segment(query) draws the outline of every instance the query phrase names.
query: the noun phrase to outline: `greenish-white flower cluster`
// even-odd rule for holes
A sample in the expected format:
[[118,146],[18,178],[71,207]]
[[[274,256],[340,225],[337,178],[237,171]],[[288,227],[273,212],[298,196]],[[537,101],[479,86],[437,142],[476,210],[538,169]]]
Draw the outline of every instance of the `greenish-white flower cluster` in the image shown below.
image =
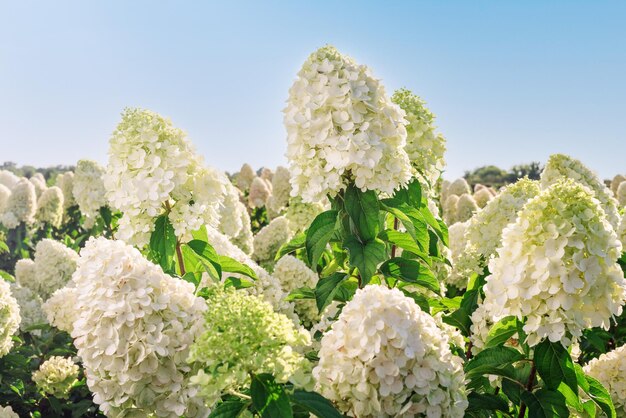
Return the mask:
[[590,189],[572,180],[559,180],[527,203],[519,213],[515,222],[506,227],[502,233],[502,245],[489,263],[490,276],[486,278],[484,307],[493,318],[511,315],[526,319],[524,330],[528,335],[528,342],[532,347],[547,337],[552,342],[560,341],[565,347],[580,337],[584,329],[594,327],[609,327],[611,318],[621,314],[626,295],[626,283],[621,269],[617,261],[621,255],[622,247],[599,202]]
[[[320,277],[313,271],[302,261],[290,255],[285,255],[278,260],[274,267],[273,276],[279,281],[284,292],[287,294],[299,288],[306,287],[314,290]],[[318,321],[320,317],[315,300],[308,299],[306,300],[295,300],[295,311],[303,324],[309,326]]]
[[335,402],[342,411],[354,417],[463,417],[468,404],[465,392],[462,360],[451,353],[448,336],[437,327],[435,319],[422,311],[413,300],[405,296],[398,290],[375,285],[371,285],[358,290],[351,301],[347,303],[339,317],[322,339],[319,354],[320,361],[313,371],[320,393]]
[[[60,330],[71,334],[74,321],[80,316],[75,303],[77,296],[77,289],[74,287],[69,285],[55,291],[50,298],[44,302],[42,308],[49,323]],[[73,281],[69,284],[73,285]]]
[[254,260],[262,264],[273,265],[273,261],[280,247],[291,239],[293,234],[290,228],[290,223],[286,216],[279,216],[273,220],[259,231],[254,237],[253,245],[254,251],[252,256]]
[[250,383],[250,374],[272,373],[278,382],[286,382],[301,370],[309,367],[308,362],[297,350],[310,344],[310,337],[306,330],[296,328],[289,318],[274,311],[271,305],[259,298],[230,288],[225,290],[218,286],[207,288],[207,310],[205,314],[204,329],[192,346],[188,361],[191,363],[198,362],[201,366],[200,372],[192,378],[192,382],[200,387],[200,393],[208,404],[212,405],[222,394],[238,390]]
[[22,223],[28,224],[32,224],[35,219],[37,196],[34,185],[27,178],[22,178],[16,182],[11,189],[11,193],[6,202],[1,216],[0,221],[7,229],[11,229],[15,228]]
[[60,188],[63,194],[64,200],[64,209],[66,209],[77,204],[73,194],[74,173],[70,171],[67,172],[62,173],[57,176],[56,182],[56,186]]
[[19,305],[15,298],[12,295],[9,283],[0,278],[0,357],[4,356],[10,351],[13,346],[12,336],[18,329],[21,321]]
[[300,198],[296,197],[290,200],[289,205],[285,211],[285,215],[289,222],[289,228],[294,235],[307,229],[315,218],[318,215],[326,209],[323,204],[318,202],[312,203],[305,203]]
[[122,411],[135,409],[145,417],[154,414],[159,417],[197,416],[196,391],[188,385],[188,379],[193,371],[186,361],[191,344],[200,331],[203,311],[207,308],[204,301],[194,295],[195,288],[192,284],[165,274],[162,269],[146,260],[137,249],[120,241],[113,241],[102,238],[90,238],[83,249],[73,280],[76,287],[76,310],[81,313],[73,324],[72,335],[78,356],[82,359],[88,386],[101,410],[109,416],[118,416]]
[[434,185],[445,167],[444,154],[446,150],[446,141],[442,134],[435,132],[434,115],[427,109],[424,101],[407,89],[401,89],[394,92],[391,100],[398,105],[405,111],[408,124],[406,125],[407,137],[405,149],[413,166],[421,176],[425,178],[430,185]]
[[104,185],[104,180],[105,168],[93,160],[79,160],[77,164],[72,183],[72,190],[73,196],[82,214],[85,215],[85,225],[88,229],[93,226],[98,215],[100,208],[107,205],[106,192]]
[[6,406],[4,407],[0,406],[0,418],[20,418],[13,410],[11,406]]
[[282,166],[278,166],[272,178],[272,194],[267,203],[268,208],[277,213],[281,213],[285,207],[289,204],[290,196],[292,188],[290,182],[290,174],[288,169]]
[[79,367],[73,362],[71,358],[66,358],[59,356],[52,356],[40,365],[39,369],[32,374],[32,378],[38,389],[42,392],[60,399],[63,399],[68,397],[73,385],[78,382]]
[[11,283],[11,293],[18,303],[20,310],[20,315],[21,319],[20,326],[20,330],[24,331],[29,327],[36,325],[46,324],[47,320],[42,308],[43,301],[42,298],[27,287],[23,287],[16,283]]
[[388,98],[380,81],[374,78],[366,66],[358,64],[331,46],[325,46],[312,53],[304,64],[289,92],[288,104],[284,112],[284,121],[287,131],[287,155],[291,175],[292,195],[302,197],[305,202],[319,202],[328,194],[333,196],[353,182],[362,190],[379,190],[389,194],[410,180],[412,171],[408,155],[405,150],[406,135],[404,112]]
[[564,154],[555,154],[550,156],[541,175],[541,182],[542,188],[546,188],[561,179],[566,178],[574,180],[584,185],[593,191],[595,198],[599,200],[609,222],[616,229],[619,222],[618,208],[618,203],[611,192],[597,175],[582,163],[582,162]]
[[60,187],[53,186],[43,191],[38,199],[35,217],[38,222],[42,224],[48,224],[57,228],[61,225],[63,218],[64,197]]
[[182,238],[206,224],[217,226],[219,203],[224,193],[224,184],[220,175],[212,169],[204,166],[202,160],[195,152],[183,131],[173,126],[170,121],[153,112],[141,109],[126,109],[122,115],[122,120],[112,135],[110,142],[109,161],[104,179],[107,196],[111,205],[124,213],[120,220],[118,234],[119,238],[141,247],[147,243],[154,228],[154,218],[163,213],[167,206],[172,207],[168,215],[178,237]]
[[616,409],[617,416],[621,418],[626,416],[626,344],[602,355],[598,358],[591,360],[584,368],[585,373],[601,382],[608,390]]

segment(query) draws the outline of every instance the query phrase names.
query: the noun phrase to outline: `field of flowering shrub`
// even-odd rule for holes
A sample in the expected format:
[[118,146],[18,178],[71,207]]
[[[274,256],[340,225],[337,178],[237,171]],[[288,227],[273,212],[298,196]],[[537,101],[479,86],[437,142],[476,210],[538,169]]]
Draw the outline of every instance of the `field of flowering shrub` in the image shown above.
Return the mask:
[[389,95],[370,69],[327,45],[312,53],[296,76],[284,110],[288,167],[254,169],[246,163],[232,176],[206,165],[182,129],[166,118],[147,109],[126,108],[111,136],[106,167],[89,160],[78,161],[74,169],[47,180],[40,173],[27,178],[0,170],[0,417],[257,417],[270,418],[343,417],[626,417],[626,278],[626,177],[619,175],[607,183],[579,161],[562,154],[550,156],[538,180],[524,178],[500,188],[444,179],[446,142],[423,100],[405,88]]

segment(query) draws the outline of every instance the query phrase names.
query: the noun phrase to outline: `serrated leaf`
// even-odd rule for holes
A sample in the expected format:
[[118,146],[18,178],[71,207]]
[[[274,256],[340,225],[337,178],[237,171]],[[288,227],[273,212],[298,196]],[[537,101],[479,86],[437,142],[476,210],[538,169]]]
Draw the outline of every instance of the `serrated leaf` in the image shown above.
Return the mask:
[[517,333],[517,321],[516,317],[512,316],[507,316],[500,320],[490,328],[487,339],[485,343],[485,347],[493,347],[504,343]]
[[223,272],[235,273],[244,275],[254,280],[258,279],[256,272],[248,266],[228,256],[218,255],[218,262]]
[[293,414],[289,399],[282,386],[275,381],[274,377],[270,374],[259,374],[252,377],[250,389],[252,400],[252,404],[256,410],[260,414],[262,418],[293,418]]
[[553,343],[548,340],[545,340],[535,347],[534,354],[534,360],[538,374],[543,380],[547,388],[553,390],[557,389],[562,382],[566,384],[574,393],[578,393],[578,385],[573,362],[568,351],[564,348],[560,342]]
[[334,210],[330,210],[320,214],[315,218],[306,232],[305,243],[305,247],[307,251],[307,257],[309,264],[309,266],[315,270],[319,259],[330,239],[334,235],[336,220],[337,222],[338,211]]
[[307,287],[302,287],[293,290],[289,294],[285,299],[287,301],[300,300],[311,299],[315,299],[315,291]]
[[361,279],[361,286],[367,285],[380,264],[386,257],[386,246],[380,239],[376,238],[373,240],[362,243],[355,236],[350,236],[344,242],[344,247],[348,250],[349,254],[350,265],[358,268]]
[[527,391],[523,391],[521,394],[521,400],[527,405],[528,411],[528,418],[544,418],[565,417],[569,416],[569,410],[567,407],[565,398],[561,393],[548,389],[540,389],[534,393]]
[[281,246],[278,251],[275,257],[275,261],[277,261],[284,256],[292,253],[300,249],[305,248],[306,234],[305,232],[300,232],[294,237],[289,241]]
[[188,247],[198,256],[200,261],[209,275],[217,281],[221,281],[222,270],[219,261],[219,257],[213,247],[207,242],[199,240],[191,240],[185,245]]
[[379,220],[379,202],[375,190],[362,191],[354,185],[352,183],[346,190],[344,197],[344,205],[345,209],[356,228],[358,235],[362,241],[368,241],[373,239],[377,236],[380,229]]
[[211,412],[208,418],[236,418],[251,404],[248,402],[244,402],[241,400],[227,400],[217,405]]
[[391,230],[384,230],[379,234],[379,238],[406,251],[409,251],[425,261],[429,264],[431,263],[429,255],[425,252],[428,247],[428,235],[426,238],[426,247],[421,246],[412,238],[410,234],[403,232]]
[[440,293],[440,283],[434,275],[428,268],[417,261],[398,257],[396,257],[384,262],[379,268],[382,274],[387,277],[391,277],[406,282],[419,285],[436,293]]
[[332,403],[321,395],[315,392],[311,392],[300,390],[296,390],[291,396],[292,402],[302,407],[319,418],[342,418],[343,416],[332,404]]
[[149,252],[151,260],[160,265],[165,272],[170,272],[174,263],[174,256],[176,249],[176,245],[177,241],[174,229],[169,220],[168,216],[164,214],[156,218],[154,229],[149,240]]
[[318,282],[315,291],[315,296],[317,308],[320,313],[332,302],[334,296],[337,292],[340,284],[349,277],[346,273],[338,272],[325,278],[321,278]]
[[482,394],[473,392],[468,395],[468,400],[469,404],[466,411],[467,412],[484,410],[495,411],[497,410],[507,412],[509,411],[509,407],[507,402],[498,395],[488,394]]

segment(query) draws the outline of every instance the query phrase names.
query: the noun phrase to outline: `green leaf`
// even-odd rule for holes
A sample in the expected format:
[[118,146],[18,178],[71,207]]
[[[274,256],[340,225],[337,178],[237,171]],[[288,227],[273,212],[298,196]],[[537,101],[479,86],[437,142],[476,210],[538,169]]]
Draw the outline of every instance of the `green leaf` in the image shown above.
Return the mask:
[[572,391],[572,390],[568,385],[563,382],[561,382],[556,390],[560,393],[565,397],[567,404],[578,411],[583,411],[583,406],[580,401],[578,394]]
[[419,285],[436,293],[440,293],[440,283],[430,270],[417,261],[398,257],[396,257],[384,262],[379,269],[386,277],[392,277],[402,281]]
[[258,279],[257,275],[253,269],[246,265],[228,256],[218,255],[218,262],[223,272],[227,272],[241,274],[246,276],[254,280]]
[[242,289],[249,288],[254,286],[254,283],[248,280],[243,279],[235,277],[228,277],[224,282],[224,287],[233,287],[236,289]]
[[315,218],[306,232],[305,243],[309,265],[315,269],[319,259],[334,232],[338,214],[338,211],[334,210],[329,210],[320,214]]
[[501,367],[513,364],[514,363],[523,359],[523,355],[514,348],[502,346],[497,346],[495,347],[485,349],[480,352],[465,365],[465,371],[468,375],[477,373],[472,371],[487,365],[497,367]]
[[547,388],[553,390],[557,389],[562,382],[566,384],[574,393],[578,393],[578,386],[575,369],[570,355],[560,342],[553,343],[548,340],[545,340],[535,347],[534,354],[534,360],[538,374],[543,380]]
[[527,391],[521,392],[521,400],[528,406],[528,418],[544,418],[565,417],[569,416],[569,410],[567,407],[565,398],[561,393],[548,389],[540,389],[534,393]]
[[517,321],[516,317],[512,316],[508,316],[503,318],[491,327],[489,331],[487,339],[485,343],[485,347],[492,347],[497,346],[504,343],[517,333]]
[[193,272],[189,271],[191,272],[186,272],[181,278],[186,281],[193,284],[193,285],[197,287],[201,281],[202,277],[203,276],[199,273]]
[[293,418],[292,408],[288,397],[283,388],[283,386],[277,383],[271,374],[253,375],[250,387],[253,407],[259,412],[262,418]]
[[15,282],[15,281],[14,277],[5,271],[4,270],[0,270],[0,278],[1,278],[9,282]]
[[358,235],[362,241],[367,241],[371,240],[377,236],[380,229],[379,220],[379,202],[375,191],[369,190],[364,192],[359,189],[355,185],[351,184],[346,190],[344,197],[344,205],[345,209],[356,228]]
[[164,214],[156,218],[154,230],[151,235],[149,245],[149,252],[151,260],[160,265],[165,272],[171,272],[174,261],[174,256],[176,249],[176,245],[177,241],[174,229],[169,220],[168,216]]
[[[388,211],[401,220],[403,220],[403,224],[409,233],[415,240],[424,253],[429,246],[429,242],[428,225],[417,207],[412,207],[405,203],[393,198],[391,199],[381,199],[382,209]],[[411,225],[404,221],[403,218],[408,218],[411,224]],[[395,215],[399,210],[403,217],[402,217]]]
[[110,226],[112,221],[112,214],[111,209],[107,206],[104,206],[100,207],[99,212],[106,226]]
[[422,199],[421,186],[417,178],[413,178],[411,182],[405,187],[398,190],[394,193],[393,198],[398,200],[412,207],[418,208],[420,206]]
[[600,382],[586,374],[585,378],[589,386],[589,390],[585,392],[606,415],[609,418],[616,418],[616,413],[614,405],[612,400],[608,392]]
[[376,271],[378,266],[387,256],[385,243],[377,238],[373,240],[362,243],[355,237],[351,236],[344,241],[344,247],[348,250],[349,254],[350,265],[358,268],[361,278],[361,285],[364,286],[368,284],[371,278]]
[[300,232],[293,238],[288,242],[282,245],[278,251],[275,257],[275,261],[277,261],[285,255],[295,252],[297,250],[305,247],[306,236],[305,232]]
[[222,270],[219,261],[219,257],[213,247],[205,241],[197,240],[191,240],[186,244],[199,258],[207,273],[217,281],[221,281]]
[[292,402],[302,407],[319,418],[342,418],[343,416],[340,412],[336,410],[332,403],[321,395],[315,392],[310,392],[302,390],[296,390],[291,396]]
[[384,230],[379,234],[379,238],[396,246],[412,253],[416,255],[425,261],[429,264],[431,263],[429,255],[426,253],[424,248],[420,247],[416,241],[412,238],[410,234],[403,232],[391,230]]
[[508,403],[501,397],[497,395],[489,394],[481,394],[473,392],[468,395],[468,400],[469,404],[467,408],[466,412],[486,410],[490,410],[493,411],[498,410],[508,412],[509,408]]
[[421,310],[427,313],[430,313],[430,304],[427,298],[424,296],[418,293],[414,292],[410,292],[403,288],[399,288],[405,295],[406,296],[414,300],[416,304],[420,307]]
[[191,232],[193,239],[198,240],[209,243],[208,234],[205,224],[198,229],[199,230],[193,231]]
[[327,305],[328,306],[332,301],[334,296],[337,292],[341,283],[349,277],[346,273],[341,272],[337,272],[325,278],[321,278],[318,282],[315,291],[315,297],[318,310],[321,313]]
[[227,400],[217,405],[211,412],[208,418],[236,418],[250,405],[247,403],[242,400]]
[[285,299],[287,301],[299,300],[310,299],[315,299],[315,292],[314,290],[307,287],[303,287],[292,290],[290,293]]

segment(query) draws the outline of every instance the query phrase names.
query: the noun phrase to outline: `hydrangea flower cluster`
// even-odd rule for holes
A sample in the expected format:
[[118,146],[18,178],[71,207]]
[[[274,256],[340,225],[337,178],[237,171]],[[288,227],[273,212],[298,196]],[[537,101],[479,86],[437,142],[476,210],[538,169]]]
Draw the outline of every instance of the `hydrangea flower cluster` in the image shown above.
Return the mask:
[[219,230],[226,235],[232,238],[237,236],[245,226],[242,221],[241,211],[246,211],[246,207],[240,200],[240,192],[228,179],[224,178],[225,192],[222,203],[219,208]]
[[281,213],[285,207],[289,204],[290,196],[292,188],[290,182],[290,174],[288,169],[282,166],[278,166],[272,178],[272,194],[267,202],[267,206],[276,213]]
[[9,188],[2,184],[0,184],[0,220],[11,194],[11,190]]
[[619,185],[616,193],[616,197],[620,206],[625,208],[626,204],[626,180]]
[[271,189],[271,184],[266,180],[259,177],[255,177],[252,182],[250,186],[248,198],[248,204],[250,208],[257,208],[265,206],[272,192]]
[[11,194],[6,203],[0,222],[8,229],[16,228],[20,223],[33,224],[36,211],[37,196],[33,185],[29,180],[22,177],[14,186],[11,190]]
[[41,173],[35,173],[33,176],[28,179],[33,186],[34,186],[37,198],[39,198],[41,195],[47,188],[46,180],[45,179]]
[[430,315],[421,311],[412,299],[405,296],[398,289],[389,289],[382,286],[371,285],[358,290],[351,301],[347,303],[339,317],[322,339],[319,354],[320,361],[313,371],[321,394],[333,401],[344,412],[356,417],[413,417],[418,416],[441,417],[462,417],[468,404],[465,392],[462,360],[451,353],[448,339]]
[[109,161],[104,179],[106,194],[111,205],[124,213],[119,223],[118,237],[141,248],[147,243],[154,227],[152,219],[164,212],[166,206],[170,206],[169,218],[179,239],[205,224],[217,225],[219,202],[224,193],[224,184],[219,174],[213,170],[203,166],[203,162],[193,149],[184,132],[174,127],[170,121],[151,111],[140,109],[126,109],[122,115],[122,120],[112,135],[110,142]]
[[67,209],[72,206],[76,205],[76,201],[73,194],[74,173],[70,171],[57,175],[56,185],[61,189],[64,197],[64,209]]
[[243,192],[248,191],[254,178],[257,176],[253,169],[249,164],[246,163],[242,165],[240,170],[236,176],[236,184],[239,189]]
[[60,399],[64,399],[68,397],[73,385],[78,382],[79,367],[70,358],[66,358],[59,356],[52,356],[40,365],[39,369],[32,374],[32,378],[38,389],[42,392]]
[[462,223],[458,222],[451,225],[448,229],[448,236],[449,248],[451,257],[450,258],[453,268],[452,270],[445,280],[447,284],[454,286],[459,289],[464,289],[467,287],[468,277],[462,274],[457,274],[457,265],[462,257],[463,257],[467,242],[465,235],[469,222]]
[[188,361],[200,363],[203,368],[192,378],[192,382],[200,387],[200,393],[209,406],[215,403],[221,395],[230,390],[238,390],[248,384],[250,374],[272,373],[278,382],[286,382],[300,369],[307,366],[308,361],[296,350],[310,344],[310,337],[306,330],[296,329],[290,319],[274,311],[271,305],[259,298],[230,288],[225,290],[218,286],[211,286],[208,291],[204,330],[191,347]]
[[541,175],[541,184],[542,188],[546,188],[563,178],[567,178],[572,179],[590,188],[595,193],[595,198],[599,200],[603,209],[606,213],[607,221],[616,229],[618,225],[619,218],[617,206],[618,204],[611,192],[597,175],[587,167],[580,161],[566,155],[560,154],[555,154],[550,156]]
[[499,194],[469,221],[465,237],[465,247],[459,252],[459,256],[453,264],[452,281],[462,281],[466,282],[472,273],[482,275],[489,259],[496,253],[496,249],[501,246],[502,231],[508,224],[515,221],[518,213],[529,200],[540,193],[540,187],[537,181],[522,179],[517,182],[502,189]]
[[0,418],[20,418],[13,410],[10,406],[6,406],[4,407],[0,406]]
[[391,100],[402,108],[406,113],[405,117],[408,122],[406,127],[407,133],[407,139],[405,149],[414,168],[427,180],[429,184],[434,185],[445,167],[444,154],[446,150],[446,141],[442,134],[435,132],[435,128],[434,121],[435,117],[426,107],[426,103],[418,96],[406,89],[401,89],[394,92]]
[[488,188],[483,187],[474,192],[474,193],[473,197],[475,201],[479,208],[484,208],[492,199],[493,201],[494,196]]
[[[273,276],[279,281],[284,292],[288,294],[292,291],[302,287],[315,288],[319,279],[318,275],[313,271],[302,261],[290,255],[285,255],[278,260],[274,267]],[[303,325],[310,327],[314,323],[318,321],[320,317],[315,300],[307,299],[309,300],[295,300],[295,310]]]
[[460,196],[458,201],[456,205],[455,218],[456,222],[465,222],[469,220],[479,209],[479,208],[471,194],[464,194]]
[[623,376],[626,376],[626,344],[607,353],[603,354],[598,358],[591,360],[584,368],[585,373],[598,380],[607,388],[615,406],[618,418],[626,416],[626,381]]
[[618,237],[622,243],[623,248],[626,248],[626,211],[625,211],[621,218],[621,220],[617,231]]
[[284,216],[289,220],[289,228],[293,235],[303,231],[308,228],[315,218],[315,217],[325,210],[325,206],[321,203],[318,202],[314,203],[304,203],[300,198],[296,197],[291,199]]
[[9,283],[2,279],[0,279],[0,357],[4,356],[10,351],[13,346],[12,336],[18,329],[21,321],[19,305],[15,298],[12,295]]
[[88,229],[93,226],[98,215],[100,208],[107,205],[106,192],[103,181],[105,170],[101,165],[94,161],[90,160],[79,160],[77,164],[73,179],[73,196],[81,212],[86,216],[85,225]]
[[357,64],[350,58],[341,54],[333,46],[325,46],[312,53],[304,64],[289,92],[288,104],[284,112],[284,122],[288,135],[287,157],[289,161],[293,196],[300,196],[306,202],[318,202],[328,194],[333,196],[353,182],[362,190],[378,190],[389,194],[410,180],[412,171],[408,155],[405,150],[406,135],[404,112],[388,98],[380,81],[374,78],[366,66]]
[[232,243],[241,249],[244,253],[248,255],[252,254],[254,250],[253,245],[253,239],[254,239],[251,227],[251,222],[250,217],[247,211],[244,205],[240,212],[240,216],[241,222],[243,226],[239,233],[234,237],[232,239]]
[[459,178],[450,183],[448,187],[442,190],[442,197],[446,198],[452,195],[460,196],[464,194],[471,194],[471,190],[469,185],[464,178]]
[[50,239],[43,239],[36,245],[35,252],[34,261],[28,260],[20,260],[16,265],[16,281],[22,286],[28,288],[44,300],[48,299],[56,290],[64,286],[70,279],[75,270],[78,257],[77,253],[60,242]]
[[560,341],[565,347],[580,337],[584,329],[594,327],[608,328],[612,317],[621,314],[626,294],[626,281],[617,261],[621,254],[622,247],[601,206],[590,189],[572,180],[560,180],[527,203],[519,213],[515,222],[507,226],[502,233],[502,245],[497,251],[497,257],[491,259],[489,266],[491,274],[487,277],[485,287],[485,307],[493,318],[511,315],[526,319],[524,330],[528,335],[528,344],[534,346],[546,337],[552,342]]
[[20,177],[19,177],[12,172],[7,170],[0,170],[0,184],[4,185],[5,186],[10,190],[14,188],[16,184],[20,181]]
[[20,330],[24,331],[29,327],[35,325],[46,324],[47,320],[42,308],[43,301],[40,296],[36,294],[27,287],[23,287],[16,283],[10,284],[12,296],[16,299],[20,308],[20,315],[21,319],[20,324]]
[[[214,248],[218,254],[230,257],[249,267],[256,273],[257,277],[253,286],[243,290],[247,293],[261,297],[273,306],[276,311],[282,313],[297,322],[298,318],[294,311],[294,303],[285,301],[286,294],[282,290],[280,282],[255,262],[242,250],[235,245],[224,235],[212,228],[207,227],[208,241]],[[233,273],[229,273],[229,276],[240,278],[246,277]],[[208,276],[205,280],[203,277],[203,285],[207,285],[208,281]]]
[[56,290],[48,300],[43,303],[42,308],[49,323],[60,330],[71,334],[74,321],[80,316],[75,305],[75,301],[78,295],[77,290],[73,285],[71,281],[69,285],[57,290]]
[[74,322],[72,334],[78,355],[83,361],[87,383],[102,411],[110,416],[129,409],[139,410],[146,416],[153,414],[160,417],[196,416],[187,409],[194,404],[195,390],[188,386],[188,376],[194,371],[186,362],[190,346],[202,327],[202,313],[207,308],[203,300],[195,296],[192,284],[165,274],[160,267],[148,262],[137,249],[120,241],[113,241],[102,238],[90,238],[82,252],[73,280],[77,290],[76,307],[81,316]]
[[274,257],[282,245],[290,240],[293,235],[290,228],[289,221],[286,216],[281,216],[274,219],[267,225],[260,230],[254,237],[253,246],[254,246],[253,259],[258,262],[262,263],[268,263],[273,264]]
[[37,221],[43,224],[48,224],[56,228],[57,228],[61,225],[63,218],[63,209],[64,199],[62,191],[59,187],[53,186],[43,191],[37,202],[37,207],[35,217]]

